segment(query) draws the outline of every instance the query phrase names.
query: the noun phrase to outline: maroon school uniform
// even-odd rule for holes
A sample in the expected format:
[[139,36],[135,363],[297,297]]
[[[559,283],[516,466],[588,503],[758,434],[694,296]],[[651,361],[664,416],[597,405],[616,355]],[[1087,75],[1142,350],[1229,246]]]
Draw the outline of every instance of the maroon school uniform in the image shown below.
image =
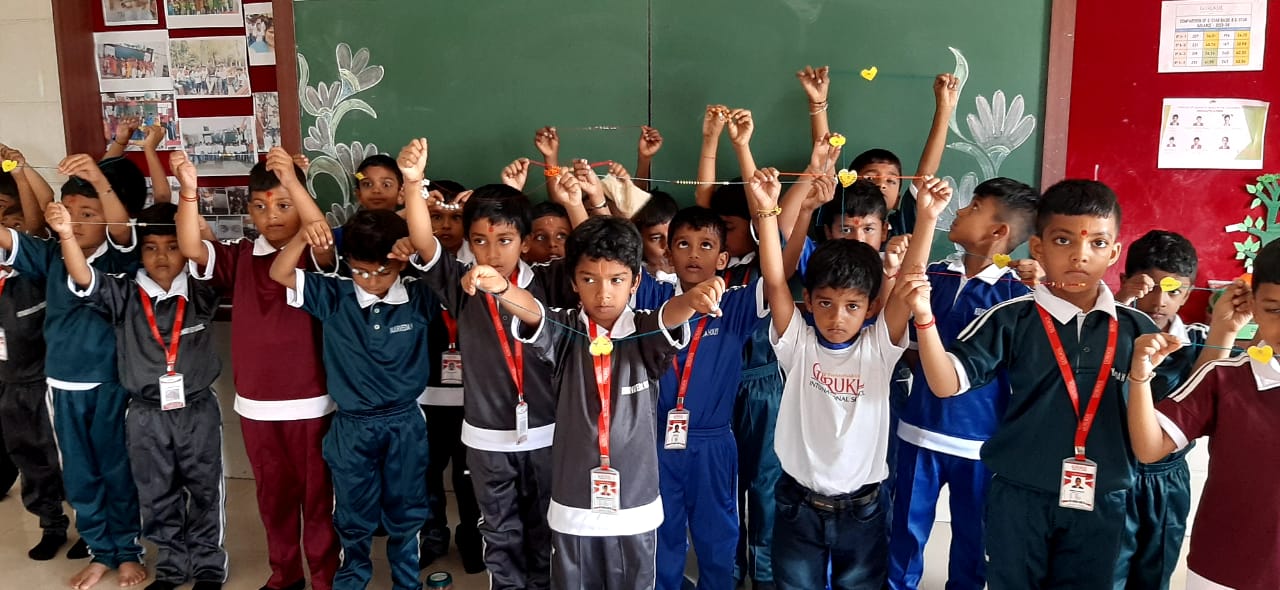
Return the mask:
[[1280,361],[1274,359],[1265,365],[1243,355],[1211,363],[1199,369],[1183,387],[1156,405],[1160,425],[1180,449],[1200,436],[1210,436],[1209,472],[1193,525],[1188,560],[1188,589],[1225,587],[1237,590],[1274,590],[1280,587],[1280,504],[1276,500],[1280,487],[1280,409]]
[[262,236],[253,241],[205,242],[210,256],[204,269],[191,268],[192,276],[209,282],[233,299],[232,362],[236,391],[235,410],[241,417],[244,441],[256,480],[259,511],[267,534],[269,561],[272,574],[267,586],[279,589],[304,579],[302,553],[304,549],[315,589],[329,590],[338,565],[339,548],[332,521],[333,493],[331,478],[320,449],[335,405],[326,393],[320,354],[320,328],[309,314],[287,305],[284,287],[270,278],[270,269],[277,252]]

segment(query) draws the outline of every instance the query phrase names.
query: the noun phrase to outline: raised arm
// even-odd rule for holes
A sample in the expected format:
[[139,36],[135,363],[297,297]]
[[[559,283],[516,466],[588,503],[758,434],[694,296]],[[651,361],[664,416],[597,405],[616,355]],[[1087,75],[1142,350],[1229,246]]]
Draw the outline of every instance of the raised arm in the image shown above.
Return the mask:
[[643,190],[649,190],[649,180],[640,180],[651,178],[651,166],[653,158],[662,146],[663,138],[657,129],[646,125],[642,128],[637,150],[637,178],[632,181],[637,187]]
[[304,226],[278,253],[270,269],[270,275],[272,279],[289,289],[297,290],[297,266],[308,246],[314,250],[331,248],[333,243],[332,231],[326,220],[321,219]]
[[[429,209],[425,200],[414,195],[405,199],[406,220],[409,226],[411,242],[424,263],[432,260],[436,257],[439,244],[434,236]],[[406,187],[421,185],[428,159],[428,141],[424,138],[418,138],[409,142],[401,151],[397,159],[397,165],[401,172]]]
[[542,308],[530,292],[514,284],[491,267],[486,265],[476,265],[461,278],[461,285],[464,292],[473,296],[480,292],[491,294],[497,298],[501,305],[528,326],[537,326],[543,321]]
[[[946,73],[937,75],[934,81],[933,88],[935,99],[935,111],[930,130],[917,167],[916,176],[931,176],[937,174],[946,144],[949,120],[956,107],[959,97],[959,80],[953,74]],[[918,178],[913,181],[917,189],[923,188],[924,179]]]
[[155,203],[167,203],[172,202],[172,191],[167,179],[164,168],[157,151],[158,147],[165,137],[165,132],[162,126],[152,125],[145,128],[146,136],[144,146],[144,153],[147,164],[148,173],[152,181],[152,192]]
[[535,132],[534,145],[543,156],[543,162],[548,167],[554,167],[558,166],[559,143],[558,133],[555,127],[548,126],[539,129]]
[[810,121],[812,141],[817,141],[829,133],[828,114],[828,95],[830,87],[829,66],[823,66],[815,69],[811,66],[805,66],[805,68],[797,72],[797,76],[808,98],[808,109]]
[[24,227],[28,235],[40,235],[40,231],[45,227],[45,219],[42,213],[47,204],[53,202],[53,191],[47,182],[33,169],[28,165],[22,153],[18,150],[0,144],[0,160],[10,160],[16,162],[19,167],[11,174],[18,189],[18,195],[23,214]]
[[[590,166],[588,161],[584,159],[578,159],[573,162],[572,173],[578,181],[586,206],[586,211],[589,216],[605,216],[610,214],[609,202],[599,178]],[[566,173],[562,170],[562,175]]]
[[530,162],[529,158],[518,158],[505,167],[501,174],[501,179],[502,183],[519,191],[523,191],[526,183],[529,170]]
[[[778,224],[785,238],[789,241],[794,227],[800,227],[797,223],[798,217],[802,214],[803,204],[807,197],[812,194],[813,175],[823,175],[836,176],[835,164],[839,159],[841,147],[832,145],[830,141],[832,134],[826,134],[815,141],[809,162],[804,172],[806,176],[799,177],[782,197],[781,205],[783,210],[778,219]],[[807,228],[810,218],[802,224]]]
[[1198,370],[1202,366],[1213,360],[1227,358],[1230,354],[1239,331],[1253,318],[1252,290],[1250,286],[1242,279],[1238,278],[1227,287],[1213,307],[1210,320],[1210,329],[1206,341],[1195,362],[1193,370]]
[[1154,374],[1154,367],[1158,365],[1170,354],[1180,348],[1181,344],[1177,338],[1161,333],[1142,335],[1135,341],[1129,375],[1128,421],[1130,441],[1135,455],[1140,462],[1147,463],[1158,461],[1176,449],[1175,443],[1160,426],[1157,419],[1150,384]]
[[588,213],[583,203],[581,184],[576,175],[563,172],[558,176],[549,180],[547,186],[551,201],[561,205],[567,212],[571,228],[575,228],[589,217]]
[[759,239],[759,254],[761,274],[764,281],[765,295],[771,312],[774,329],[779,334],[785,334],[795,311],[795,306],[783,266],[783,259],[777,222],[777,201],[781,186],[776,175],[776,169],[769,168],[756,171],[746,185],[748,199],[756,214],[756,226]]
[[91,184],[97,193],[103,208],[105,220],[108,224],[108,232],[112,242],[118,246],[127,247],[132,245],[133,229],[129,223],[129,213],[93,158],[87,154],[76,154],[67,157],[60,163],[58,169],[60,173],[70,176],[75,176]]
[[178,209],[176,216],[176,231],[180,250],[183,256],[203,269],[208,263],[208,252],[201,234],[201,217],[198,210],[197,177],[197,170],[184,151],[175,151],[170,154],[170,167],[180,183]]
[[[811,222],[813,212],[834,198],[836,178],[829,176],[814,178],[808,185],[808,193],[801,200],[792,195],[790,205],[801,211],[795,218],[794,227],[790,232],[783,253],[784,272],[788,279],[795,274],[806,246],[808,227]],[[782,222],[789,204],[782,204],[783,213],[778,216],[778,223]]]
[[714,185],[710,183],[716,179],[716,161],[719,141],[729,114],[729,109],[723,105],[708,105],[704,117],[702,128],[702,142],[696,179],[698,183],[695,187],[695,201],[698,206],[709,208],[714,190]]
[[924,184],[917,195],[917,213],[916,224],[912,231],[908,249],[902,261],[901,268],[910,269],[918,268],[923,269],[928,266],[928,259],[938,219],[945,210],[953,194],[953,190],[947,182],[940,178],[930,177],[921,180]]
[[78,288],[85,289],[91,284],[93,277],[93,272],[76,240],[70,221],[70,215],[62,203],[52,203],[46,209],[45,216],[49,227],[57,234],[60,242],[63,259],[69,276]]
[[112,141],[102,159],[118,157],[122,156],[125,152],[134,132],[141,124],[141,119],[138,117],[125,117],[118,120],[115,132],[115,136]]
[[751,112],[746,109],[739,108],[731,112],[726,126],[742,172],[742,177],[744,181],[754,176],[756,166],[750,150],[750,140],[754,130],[754,123]]

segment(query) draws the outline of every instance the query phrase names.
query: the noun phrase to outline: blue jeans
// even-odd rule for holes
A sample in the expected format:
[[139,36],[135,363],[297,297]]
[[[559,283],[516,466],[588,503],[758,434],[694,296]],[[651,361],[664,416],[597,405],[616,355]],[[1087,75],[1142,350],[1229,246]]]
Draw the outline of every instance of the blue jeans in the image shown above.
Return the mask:
[[884,503],[879,501],[880,483],[871,484],[854,493],[837,496],[835,500],[848,500],[855,505],[841,510],[825,510],[814,506],[807,499],[811,493],[784,472],[776,488],[776,524],[772,543],[774,580],[778,590],[808,590],[827,587],[828,563],[830,567],[830,587],[834,590],[880,590],[886,582],[888,557],[887,516]]

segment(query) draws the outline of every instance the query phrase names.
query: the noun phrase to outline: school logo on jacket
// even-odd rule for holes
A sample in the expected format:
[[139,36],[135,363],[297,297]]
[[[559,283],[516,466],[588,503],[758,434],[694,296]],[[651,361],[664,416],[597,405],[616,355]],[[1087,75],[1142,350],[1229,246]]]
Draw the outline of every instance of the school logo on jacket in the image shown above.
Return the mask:
[[844,403],[855,403],[864,394],[865,384],[859,375],[844,375],[827,373],[823,371],[820,363],[813,363],[809,385],[824,392],[836,401]]

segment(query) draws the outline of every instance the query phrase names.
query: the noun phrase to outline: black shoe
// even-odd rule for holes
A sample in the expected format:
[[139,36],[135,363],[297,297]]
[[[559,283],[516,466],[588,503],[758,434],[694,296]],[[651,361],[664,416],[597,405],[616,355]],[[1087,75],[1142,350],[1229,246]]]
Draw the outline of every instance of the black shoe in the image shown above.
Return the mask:
[[28,555],[30,559],[38,561],[47,561],[53,559],[57,554],[60,548],[67,543],[68,539],[65,532],[61,531],[46,531],[37,545],[29,550]]
[[306,584],[305,578],[279,589],[266,585],[260,588],[260,590],[305,590]]
[[455,540],[462,562],[464,570],[467,574],[477,574],[485,571],[486,567],[483,557],[483,543],[477,530],[459,530]]
[[424,570],[438,559],[446,555],[448,552],[450,533],[449,529],[447,528],[429,530],[431,531],[424,530],[421,536],[420,551],[420,558],[419,562],[420,570]]
[[374,537],[387,537],[388,533],[386,529],[380,524],[375,530],[373,534]]
[[203,580],[201,581],[196,581],[190,590],[221,590],[223,587],[223,582]]
[[80,537],[68,550],[65,558],[75,560],[90,558],[90,551],[88,546],[84,539]]
[[175,590],[178,585],[168,581],[160,580],[156,580],[146,586],[144,590]]

